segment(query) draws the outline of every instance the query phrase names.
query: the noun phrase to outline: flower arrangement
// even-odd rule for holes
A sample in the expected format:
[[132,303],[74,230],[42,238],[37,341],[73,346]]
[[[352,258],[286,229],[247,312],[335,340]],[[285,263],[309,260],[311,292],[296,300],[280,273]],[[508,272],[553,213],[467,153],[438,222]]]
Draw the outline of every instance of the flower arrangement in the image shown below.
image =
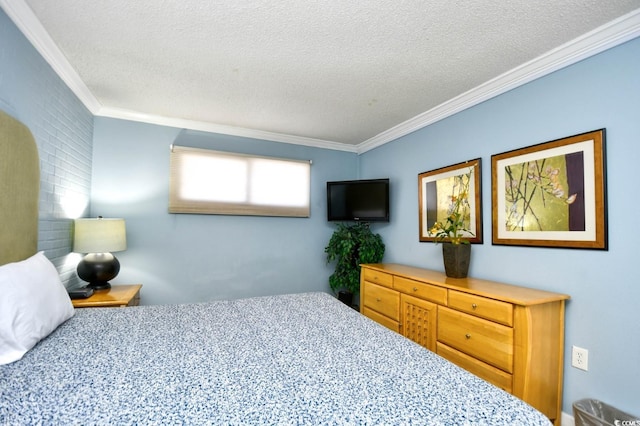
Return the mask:
[[435,243],[447,241],[453,244],[469,244],[469,237],[475,236],[467,227],[470,222],[471,216],[471,207],[469,201],[469,187],[472,174],[471,168],[468,173],[454,176],[451,195],[449,195],[450,203],[447,212],[447,217],[445,223],[437,222],[429,229],[429,234],[435,237]]

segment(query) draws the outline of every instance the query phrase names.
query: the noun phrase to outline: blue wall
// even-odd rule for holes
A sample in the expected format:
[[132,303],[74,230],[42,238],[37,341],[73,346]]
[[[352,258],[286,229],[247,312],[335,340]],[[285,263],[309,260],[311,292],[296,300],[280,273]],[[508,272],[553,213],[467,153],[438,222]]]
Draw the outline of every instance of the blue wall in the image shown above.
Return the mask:
[[[482,162],[484,245],[473,245],[470,276],[495,280],[569,294],[572,298],[567,305],[566,326],[564,412],[571,413],[571,402],[586,397],[597,398],[636,415],[640,415],[640,399],[638,391],[640,380],[640,281],[638,276],[640,228],[635,222],[640,202],[634,184],[638,176],[640,152],[640,38],[545,77],[361,155],[360,168],[362,177],[389,175],[394,183],[392,204],[393,222],[380,231],[387,245],[386,261],[442,270],[441,246],[418,242],[417,175],[422,172],[480,157]],[[491,245],[491,155],[600,128],[606,128],[608,195],[609,251],[534,248]],[[589,372],[570,367],[571,344],[589,349]]]
[[72,245],[72,218],[80,217],[87,212],[90,199],[93,116],[32,46],[4,12],[0,8],[0,108],[25,124],[33,133],[39,151],[41,172],[38,250],[44,250],[46,255],[56,266],[65,285],[71,287],[77,285],[78,281],[75,271],[79,256],[73,254],[69,255]]
[[[94,129],[94,152],[91,212],[93,216],[124,217],[127,224],[128,250],[117,254],[121,264],[121,272],[113,283],[143,283],[142,304],[190,302],[305,291],[328,291],[328,280],[331,270],[324,260],[324,251],[334,227],[326,221],[326,199],[325,184],[327,180],[355,178],[358,158],[352,153],[191,131],[114,119],[96,118]],[[312,160],[311,218],[168,214],[169,148],[170,144],[287,158]]]

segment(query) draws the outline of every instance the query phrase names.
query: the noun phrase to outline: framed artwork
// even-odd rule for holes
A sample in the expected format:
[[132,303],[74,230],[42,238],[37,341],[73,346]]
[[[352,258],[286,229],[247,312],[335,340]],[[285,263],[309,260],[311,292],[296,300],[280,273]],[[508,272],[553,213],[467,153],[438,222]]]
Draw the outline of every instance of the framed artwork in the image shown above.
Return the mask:
[[436,222],[444,223],[458,197],[463,197],[463,212],[465,227],[468,231],[464,233],[464,237],[472,243],[482,243],[481,175],[481,159],[479,158],[418,174],[419,222],[419,242],[435,242],[435,234],[430,232]]
[[607,233],[605,167],[605,129],[593,131],[499,154],[492,155],[492,244],[592,249],[607,250]]

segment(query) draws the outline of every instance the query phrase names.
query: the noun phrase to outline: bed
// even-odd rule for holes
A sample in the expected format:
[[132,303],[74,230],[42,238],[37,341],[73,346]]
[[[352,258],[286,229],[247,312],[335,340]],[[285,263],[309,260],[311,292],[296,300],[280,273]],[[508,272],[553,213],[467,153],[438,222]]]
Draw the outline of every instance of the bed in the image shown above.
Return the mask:
[[[0,365],[0,424],[320,424],[547,425],[551,423],[542,414],[520,400],[461,369],[433,353],[366,318],[326,293],[305,293],[191,304],[69,310],[64,288],[28,236],[27,249],[3,251],[0,265],[1,312],[0,343],[7,340],[7,311],[18,309],[5,296],[19,297],[7,290],[24,272],[31,275],[33,259],[38,258],[46,278],[32,277],[31,283],[54,293],[39,310],[27,305],[35,323],[55,300],[64,310],[51,330],[45,330],[17,359]],[[21,208],[10,190],[0,194],[1,205]],[[9,138],[0,136],[0,142],[24,153],[21,140],[15,140],[13,132]],[[15,237],[15,228],[5,227],[0,236],[0,247]],[[3,133],[6,129],[7,116],[0,116]],[[3,164],[3,173],[15,174],[21,170],[10,170]],[[14,271],[10,278],[2,277],[6,270]],[[18,213],[16,221],[27,216]],[[24,198],[22,190],[17,198]]]

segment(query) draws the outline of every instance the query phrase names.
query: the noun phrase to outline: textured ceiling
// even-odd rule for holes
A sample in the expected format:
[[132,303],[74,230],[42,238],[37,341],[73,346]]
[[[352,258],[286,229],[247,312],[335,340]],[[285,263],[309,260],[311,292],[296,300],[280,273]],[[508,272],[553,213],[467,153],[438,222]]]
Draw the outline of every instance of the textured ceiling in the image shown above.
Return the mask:
[[68,62],[95,103],[94,114],[160,122],[167,118],[194,128],[212,125],[210,129],[232,134],[263,132],[267,139],[344,144],[351,147],[368,142],[396,127],[533,60],[640,7],[640,0],[392,0],[329,2],[290,0],[267,1],[153,0],[116,0],[102,1],[72,0],[2,0],[3,8],[13,8],[12,16],[31,13],[36,17],[27,27],[40,23],[59,51],[58,62]]

